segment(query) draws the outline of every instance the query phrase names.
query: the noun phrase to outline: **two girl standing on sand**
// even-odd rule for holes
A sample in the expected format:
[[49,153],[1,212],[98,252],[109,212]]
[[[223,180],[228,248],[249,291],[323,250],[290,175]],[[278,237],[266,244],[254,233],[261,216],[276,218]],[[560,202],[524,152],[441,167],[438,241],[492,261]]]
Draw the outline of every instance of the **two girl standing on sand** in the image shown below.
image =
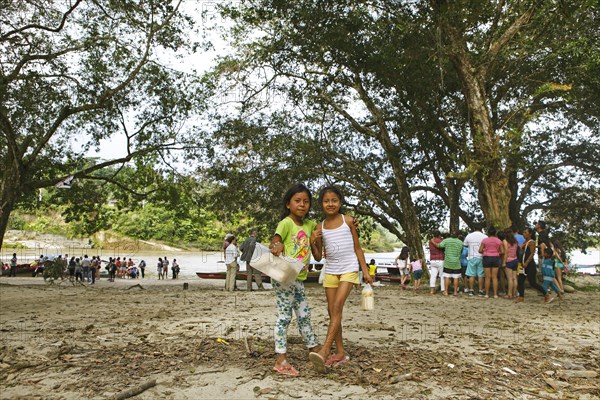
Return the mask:
[[[353,286],[358,283],[358,265],[360,264],[366,283],[372,283],[360,244],[353,218],[340,213],[344,197],[336,187],[327,187],[320,191],[319,201],[326,218],[319,226],[313,221],[305,219],[310,210],[312,199],[310,191],[302,184],[297,184],[289,189],[284,196],[282,218],[272,239],[270,248],[272,253],[277,256],[284,253],[288,256],[300,259],[305,265],[295,282],[289,286],[283,286],[277,282],[273,282],[277,305],[277,319],[274,332],[277,357],[274,370],[284,375],[298,376],[299,372],[287,360],[287,329],[292,317],[292,311],[296,314],[299,330],[305,344],[310,351],[309,358],[318,371],[324,372],[326,367],[349,361],[344,351],[342,341],[341,318],[344,304]],[[303,283],[307,276],[307,266],[312,251],[315,260],[321,260],[324,248],[328,260],[324,284],[327,299],[330,322],[324,345],[320,349],[310,321],[310,308],[307,301]],[[336,354],[329,355],[334,341],[336,345]]]

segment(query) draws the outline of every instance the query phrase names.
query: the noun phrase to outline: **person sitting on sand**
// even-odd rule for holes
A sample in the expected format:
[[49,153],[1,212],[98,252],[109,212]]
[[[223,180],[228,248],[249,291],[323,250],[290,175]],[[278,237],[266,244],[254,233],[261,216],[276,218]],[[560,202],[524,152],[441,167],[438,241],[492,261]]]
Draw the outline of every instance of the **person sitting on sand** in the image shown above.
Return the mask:
[[128,277],[131,279],[135,279],[138,277],[138,273],[137,268],[134,264],[134,266],[128,268]]

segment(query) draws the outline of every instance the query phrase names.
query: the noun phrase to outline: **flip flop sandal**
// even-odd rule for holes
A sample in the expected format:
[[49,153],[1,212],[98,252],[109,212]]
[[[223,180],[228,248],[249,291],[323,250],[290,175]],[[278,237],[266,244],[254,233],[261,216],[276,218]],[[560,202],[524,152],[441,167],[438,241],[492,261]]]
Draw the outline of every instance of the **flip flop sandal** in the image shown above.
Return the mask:
[[318,353],[314,352],[310,352],[309,355],[309,359],[313,365],[316,371],[320,373],[325,373],[327,369],[325,363],[325,361],[322,356]]
[[279,367],[275,366],[274,365],[273,370],[283,375],[287,376],[296,377],[297,377],[301,374],[291,365],[283,365]]
[[335,366],[346,363],[350,360],[350,357],[346,355],[344,357],[340,358],[334,355],[327,360],[326,365],[327,366]]

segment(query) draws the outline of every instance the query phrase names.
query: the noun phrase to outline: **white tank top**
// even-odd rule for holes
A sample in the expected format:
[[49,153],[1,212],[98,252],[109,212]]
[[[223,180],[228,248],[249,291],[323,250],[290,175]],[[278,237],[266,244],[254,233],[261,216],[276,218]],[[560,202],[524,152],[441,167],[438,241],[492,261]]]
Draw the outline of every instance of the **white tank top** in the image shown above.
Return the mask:
[[329,274],[333,274],[337,275],[349,272],[354,272],[359,270],[359,263],[354,248],[354,243],[351,231],[345,220],[344,216],[342,213],[343,223],[338,228],[332,229],[324,229],[324,221],[322,224],[322,233],[326,262],[325,272]]

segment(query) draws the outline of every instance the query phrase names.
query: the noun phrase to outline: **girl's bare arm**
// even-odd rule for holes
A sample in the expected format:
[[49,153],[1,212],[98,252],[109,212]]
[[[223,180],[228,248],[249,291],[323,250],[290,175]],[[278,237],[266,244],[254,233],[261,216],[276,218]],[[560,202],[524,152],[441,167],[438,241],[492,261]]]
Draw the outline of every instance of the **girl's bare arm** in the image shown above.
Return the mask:
[[322,227],[319,223],[315,228],[311,235],[310,242],[312,255],[315,261],[321,261],[322,257]]
[[361,268],[363,273],[363,279],[366,283],[373,284],[373,278],[369,275],[369,271],[366,263],[364,253],[360,245],[357,231],[354,223],[352,223],[347,225],[351,228],[350,229],[352,234],[354,245],[354,249],[358,259]]

